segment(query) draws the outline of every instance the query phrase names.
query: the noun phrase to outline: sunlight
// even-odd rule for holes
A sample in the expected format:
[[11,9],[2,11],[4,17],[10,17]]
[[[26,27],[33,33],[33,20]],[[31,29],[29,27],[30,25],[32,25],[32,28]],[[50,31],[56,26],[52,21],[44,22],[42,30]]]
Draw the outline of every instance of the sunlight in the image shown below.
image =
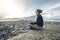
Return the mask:
[[0,9],[4,10],[1,12],[5,12],[3,13],[7,15],[5,16],[3,17],[5,18],[19,18],[23,17],[23,15],[25,7],[23,3],[21,2],[22,3],[15,2],[18,0],[14,1],[16,0],[4,0],[6,1],[2,1],[2,4],[0,8]]
[[[32,6],[33,4],[29,6],[28,5],[30,4],[24,4],[28,1],[26,0],[0,0],[0,15],[4,15],[0,18],[18,18],[27,17],[35,15],[33,12],[36,8],[39,8],[37,7],[34,7],[38,5]],[[57,4],[51,5],[53,6],[45,5],[41,7],[40,6],[38,7],[44,10],[43,11],[42,15],[43,13],[43,15],[47,13],[50,14],[45,16],[50,17],[52,16],[50,12],[51,10],[57,7],[60,7],[60,3],[55,3]],[[29,9],[29,7],[30,7],[30,8]],[[55,13],[54,12],[54,14],[55,14]]]
[[11,18],[18,17],[22,17],[23,11],[24,11],[23,7],[18,8],[13,6],[14,5],[10,6],[7,6],[6,10],[7,14],[6,18]]
[[17,18],[15,17],[19,18],[17,17],[23,17],[23,14],[24,8],[22,4],[19,6],[15,5],[14,3],[9,1],[10,2],[6,5],[5,6],[5,10],[7,14],[6,18]]

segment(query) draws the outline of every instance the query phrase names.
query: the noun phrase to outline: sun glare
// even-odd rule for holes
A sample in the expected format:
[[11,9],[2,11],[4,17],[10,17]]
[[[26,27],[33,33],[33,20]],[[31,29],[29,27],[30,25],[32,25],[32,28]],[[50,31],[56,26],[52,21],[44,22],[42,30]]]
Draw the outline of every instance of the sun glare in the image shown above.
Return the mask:
[[3,5],[2,9],[5,11],[3,12],[7,14],[6,15],[4,18],[19,18],[23,17],[24,8],[25,8],[23,4],[21,3],[19,4],[11,0],[6,0],[6,1]]

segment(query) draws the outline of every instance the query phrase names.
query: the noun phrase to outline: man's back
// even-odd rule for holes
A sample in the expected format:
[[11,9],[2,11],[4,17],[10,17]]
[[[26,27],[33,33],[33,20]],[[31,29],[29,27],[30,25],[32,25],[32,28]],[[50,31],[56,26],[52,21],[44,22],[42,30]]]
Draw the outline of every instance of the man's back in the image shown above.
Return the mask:
[[39,26],[43,27],[43,19],[41,15],[39,15],[41,14],[37,15],[37,23],[35,23]]

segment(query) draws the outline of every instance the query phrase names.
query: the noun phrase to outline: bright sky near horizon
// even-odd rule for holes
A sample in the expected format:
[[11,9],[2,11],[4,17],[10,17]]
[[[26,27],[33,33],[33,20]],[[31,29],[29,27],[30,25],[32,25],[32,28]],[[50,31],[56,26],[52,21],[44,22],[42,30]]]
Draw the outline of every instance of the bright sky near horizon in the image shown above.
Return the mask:
[[[55,15],[59,15],[60,15],[59,12],[60,14],[60,0],[0,0],[0,18],[19,18],[26,17],[30,16],[35,15],[34,12],[34,10],[38,9],[38,8],[43,10],[43,13],[55,13]],[[59,14],[57,14],[57,13],[58,13]]]

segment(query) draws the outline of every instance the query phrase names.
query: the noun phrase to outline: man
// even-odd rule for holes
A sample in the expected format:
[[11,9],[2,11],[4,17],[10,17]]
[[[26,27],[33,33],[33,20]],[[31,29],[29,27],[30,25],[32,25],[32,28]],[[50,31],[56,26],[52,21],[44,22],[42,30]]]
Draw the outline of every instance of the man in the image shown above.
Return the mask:
[[41,15],[39,14],[43,12],[41,11],[43,10],[37,9],[35,12],[37,16],[37,21],[34,23],[30,23],[30,29],[42,29],[43,25],[43,19]]

